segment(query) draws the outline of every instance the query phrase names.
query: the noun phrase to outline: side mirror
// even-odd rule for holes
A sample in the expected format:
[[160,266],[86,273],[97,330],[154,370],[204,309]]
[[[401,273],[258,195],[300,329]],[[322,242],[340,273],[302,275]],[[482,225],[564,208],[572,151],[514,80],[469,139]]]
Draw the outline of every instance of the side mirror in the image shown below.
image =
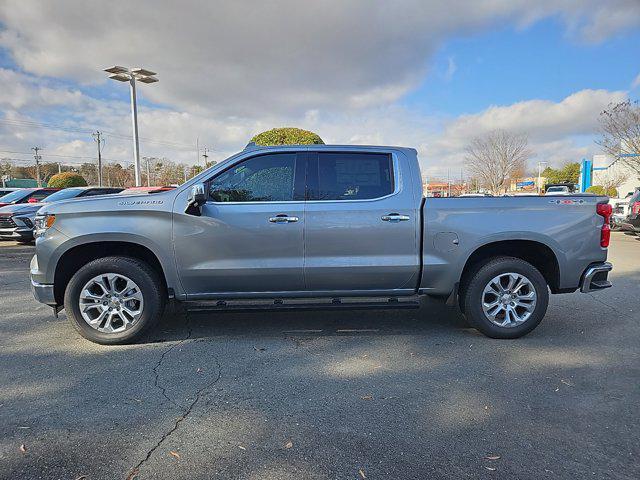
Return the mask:
[[199,183],[192,186],[191,190],[188,197],[185,213],[192,215],[201,216],[201,209],[200,207],[206,203],[206,199],[205,188],[204,184]]

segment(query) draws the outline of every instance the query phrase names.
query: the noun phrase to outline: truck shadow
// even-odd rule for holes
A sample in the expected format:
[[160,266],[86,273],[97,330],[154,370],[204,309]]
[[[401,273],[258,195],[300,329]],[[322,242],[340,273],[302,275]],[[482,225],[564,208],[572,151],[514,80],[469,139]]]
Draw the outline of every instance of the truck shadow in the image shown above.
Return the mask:
[[412,335],[424,333],[432,334],[439,332],[451,334],[452,331],[476,332],[468,327],[464,318],[457,308],[448,307],[440,302],[427,298],[423,298],[419,309],[398,309],[303,310],[273,311],[274,310],[241,312],[233,311],[191,311],[183,307],[178,310],[165,315],[157,332],[142,340],[145,343],[172,341],[184,338],[209,338],[230,336],[259,337],[279,337],[290,334],[320,336],[347,335]]

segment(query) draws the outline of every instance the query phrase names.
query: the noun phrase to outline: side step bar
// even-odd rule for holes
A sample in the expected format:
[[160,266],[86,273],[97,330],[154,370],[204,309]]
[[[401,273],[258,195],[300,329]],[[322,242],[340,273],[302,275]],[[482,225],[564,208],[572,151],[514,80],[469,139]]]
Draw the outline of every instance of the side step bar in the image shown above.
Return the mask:
[[204,312],[223,311],[246,312],[259,310],[266,311],[316,310],[354,310],[361,309],[365,310],[390,309],[417,309],[421,306],[418,300],[400,300],[394,298],[364,301],[345,300],[337,298],[323,301],[294,299],[288,300],[276,299],[268,303],[264,301],[241,300],[208,302],[186,302],[185,306],[189,312]]

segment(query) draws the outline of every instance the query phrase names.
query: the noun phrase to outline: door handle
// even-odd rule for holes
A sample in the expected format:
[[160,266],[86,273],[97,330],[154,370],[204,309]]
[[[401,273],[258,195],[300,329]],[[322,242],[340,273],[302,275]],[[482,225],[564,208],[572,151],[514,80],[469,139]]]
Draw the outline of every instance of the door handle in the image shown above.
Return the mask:
[[272,223],[292,223],[296,222],[300,219],[299,218],[295,216],[289,216],[285,214],[279,214],[277,215],[269,218],[269,222]]
[[406,215],[401,215],[397,213],[392,213],[383,216],[380,218],[384,221],[396,223],[397,222],[410,220],[410,217]]

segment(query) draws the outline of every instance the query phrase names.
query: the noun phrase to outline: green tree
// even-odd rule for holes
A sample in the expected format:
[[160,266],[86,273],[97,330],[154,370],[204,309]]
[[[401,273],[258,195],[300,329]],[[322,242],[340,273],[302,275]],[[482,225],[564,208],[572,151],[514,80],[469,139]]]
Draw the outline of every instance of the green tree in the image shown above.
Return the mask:
[[613,187],[606,188],[600,185],[593,185],[586,190],[587,193],[592,193],[596,195],[605,195],[614,198],[616,198],[618,195],[617,189]]
[[316,133],[297,128],[289,127],[283,128],[275,128],[256,135],[250,140],[258,145],[268,146],[281,145],[297,145],[301,144],[305,145],[312,144],[324,144],[323,140]]
[[76,187],[87,186],[87,182],[80,174],[72,172],[65,172],[58,174],[54,175],[49,179],[48,184],[49,187],[58,188],[63,188]]
[[555,169],[550,167],[545,168],[541,175],[546,178],[546,183],[578,183],[580,172],[580,164],[576,162],[570,162],[572,163],[567,163],[559,169]]

